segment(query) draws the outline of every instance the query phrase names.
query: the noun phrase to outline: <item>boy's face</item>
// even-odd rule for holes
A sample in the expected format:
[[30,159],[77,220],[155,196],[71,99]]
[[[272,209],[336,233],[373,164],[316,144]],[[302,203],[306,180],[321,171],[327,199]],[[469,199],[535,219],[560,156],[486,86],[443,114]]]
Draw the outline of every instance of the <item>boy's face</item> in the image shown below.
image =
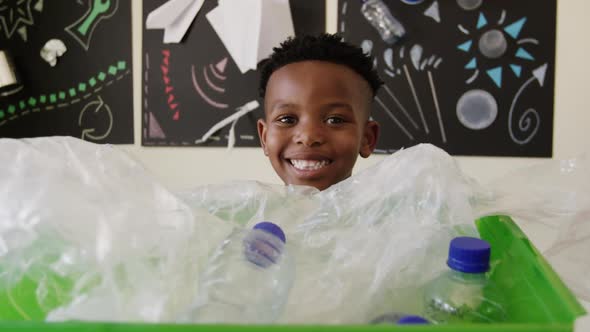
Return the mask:
[[372,92],[368,83],[358,74],[346,66],[320,61],[303,61],[286,65],[275,71],[268,81],[265,98],[265,119],[258,120],[258,131],[264,152],[268,156],[275,171],[286,184],[307,185],[323,190],[349,177],[359,154],[366,159],[373,151],[378,137],[379,127],[375,121],[368,121],[369,110],[372,98]]

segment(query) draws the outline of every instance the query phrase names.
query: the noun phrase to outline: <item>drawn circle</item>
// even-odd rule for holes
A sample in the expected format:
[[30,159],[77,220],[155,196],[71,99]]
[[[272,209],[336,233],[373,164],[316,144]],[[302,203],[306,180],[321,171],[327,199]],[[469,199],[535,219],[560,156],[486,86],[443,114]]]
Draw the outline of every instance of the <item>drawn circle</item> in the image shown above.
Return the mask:
[[495,29],[486,32],[480,37],[478,45],[481,53],[485,56],[489,58],[495,59],[500,57],[504,55],[506,51],[507,47],[507,43],[506,39],[504,35],[500,30]]
[[472,10],[476,9],[481,6],[482,2],[482,0],[457,0],[458,5],[463,9],[466,10]]
[[411,5],[416,5],[421,3],[425,0],[401,0],[403,3]]
[[466,127],[473,130],[479,130],[487,128],[495,121],[498,112],[498,108],[496,100],[489,92],[478,89],[468,91],[461,96],[457,103],[456,111],[459,121]]
[[373,42],[370,40],[363,40],[361,44],[361,47],[363,51],[363,53],[369,56],[371,55],[372,50],[373,46]]

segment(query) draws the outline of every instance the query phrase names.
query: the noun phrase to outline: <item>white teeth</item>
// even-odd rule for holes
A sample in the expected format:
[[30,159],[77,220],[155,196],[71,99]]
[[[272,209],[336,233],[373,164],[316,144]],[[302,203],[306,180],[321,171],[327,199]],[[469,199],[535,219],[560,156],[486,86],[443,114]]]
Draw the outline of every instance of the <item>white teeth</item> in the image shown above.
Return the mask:
[[296,169],[303,170],[316,170],[321,168],[329,164],[331,162],[327,160],[299,160],[291,159],[291,163]]

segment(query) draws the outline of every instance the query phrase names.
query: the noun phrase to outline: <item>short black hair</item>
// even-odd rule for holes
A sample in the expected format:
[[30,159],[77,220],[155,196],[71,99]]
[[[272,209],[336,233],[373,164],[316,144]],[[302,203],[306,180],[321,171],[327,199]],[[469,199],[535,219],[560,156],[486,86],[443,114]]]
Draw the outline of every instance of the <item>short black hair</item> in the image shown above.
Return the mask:
[[268,59],[261,62],[262,69],[260,78],[259,91],[261,97],[264,98],[266,91],[267,84],[273,72],[286,65],[293,63],[311,60],[324,61],[346,66],[353,70],[366,80],[370,84],[374,97],[383,83],[378,74],[373,68],[373,62],[371,57],[365,54],[361,48],[346,42],[337,34],[330,34],[324,33],[317,36],[305,35],[300,37],[290,38],[280,44],[280,47],[273,48],[273,53]]

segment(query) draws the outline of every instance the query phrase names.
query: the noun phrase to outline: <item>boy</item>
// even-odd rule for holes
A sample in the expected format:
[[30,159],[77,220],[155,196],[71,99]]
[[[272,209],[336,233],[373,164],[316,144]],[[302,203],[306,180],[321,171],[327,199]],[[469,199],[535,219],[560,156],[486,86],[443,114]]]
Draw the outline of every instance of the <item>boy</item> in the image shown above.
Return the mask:
[[365,55],[361,49],[344,42],[337,35],[323,34],[316,37],[308,36],[289,39],[280,45],[266,62],[261,72],[260,93],[264,100],[265,118],[258,120],[257,127],[263,150],[276,172],[285,184],[312,186],[322,191],[350,176],[358,155],[368,158],[375,148],[379,132],[379,124],[369,118],[372,101],[382,83],[373,67],[371,58]]

